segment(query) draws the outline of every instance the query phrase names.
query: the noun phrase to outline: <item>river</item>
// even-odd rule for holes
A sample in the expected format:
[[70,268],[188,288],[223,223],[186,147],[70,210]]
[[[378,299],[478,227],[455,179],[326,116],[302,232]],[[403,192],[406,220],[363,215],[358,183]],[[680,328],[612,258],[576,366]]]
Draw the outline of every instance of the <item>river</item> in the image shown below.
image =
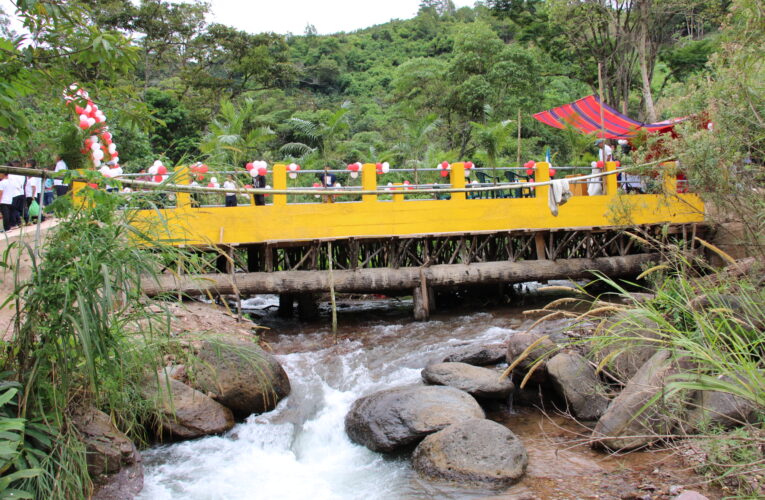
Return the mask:
[[[420,370],[430,361],[441,360],[447,352],[466,343],[501,343],[521,327],[522,317],[518,309],[504,308],[475,313],[441,313],[427,323],[410,321],[410,305],[392,299],[340,304],[340,329],[334,338],[325,322],[308,326],[276,320],[270,313],[261,319],[277,333],[266,333],[264,337],[289,375],[293,391],[273,412],[248,418],[224,435],[156,447],[144,452],[145,484],[141,500],[206,499],[352,499],[580,498],[602,489],[601,498],[621,498],[625,493],[658,486],[645,483],[646,472],[657,476],[648,483],[690,481],[668,455],[645,453],[622,458],[609,457],[584,447],[572,448],[566,444],[577,429],[559,416],[546,417],[538,411],[501,405],[490,412],[490,417],[506,424],[520,436],[529,451],[530,463],[528,475],[517,485],[502,493],[422,480],[411,468],[407,456],[391,457],[375,453],[351,442],[344,433],[344,418],[351,404],[358,398],[373,391],[420,382]],[[269,296],[252,298],[244,304],[261,312],[276,300]]]

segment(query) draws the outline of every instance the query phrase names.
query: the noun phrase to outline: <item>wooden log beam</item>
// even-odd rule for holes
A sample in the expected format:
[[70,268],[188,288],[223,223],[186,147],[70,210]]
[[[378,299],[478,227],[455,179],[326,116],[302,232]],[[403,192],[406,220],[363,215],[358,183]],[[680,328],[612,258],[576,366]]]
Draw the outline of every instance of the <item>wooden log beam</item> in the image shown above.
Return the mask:
[[[436,265],[428,267],[378,268],[334,271],[334,287],[336,292],[353,293],[372,293],[380,291],[409,290],[419,287],[423,276],[430,287],[445,287],[462,285],[492,283],[511,283],[557,279],[577,279],[594,277],[591,271],[597,271],[614,278],[638,275],[641,271],[641,267],[650,262],[659,262],[659,254],[637,254],[633,255],[587,259],[583,258],[553,260],[538,260],[490,262],[469,264]],[[274,294],[324,292],[329,291],[329,272],[318,271],[291,271],[240,273],[236,274],[236,286],[241,293],[269,293]],[[234,293],[235,288],[229,274],[204,274],[200,275],[162,275],[156,279],[148,279],[144,282],[143,290],[149,297],[170,291],[191,294],[196,294],[209,291],[225,294]]]

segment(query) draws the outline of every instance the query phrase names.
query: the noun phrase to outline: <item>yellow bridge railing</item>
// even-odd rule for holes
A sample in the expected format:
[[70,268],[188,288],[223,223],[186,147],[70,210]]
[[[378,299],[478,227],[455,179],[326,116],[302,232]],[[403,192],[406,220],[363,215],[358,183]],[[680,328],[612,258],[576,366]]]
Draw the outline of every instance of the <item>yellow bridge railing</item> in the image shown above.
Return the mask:
[[[176,207],[159,210],[140,210],[136,223],[159,231],[162,237],[184,245],[237,245],[268,242],[282,242],[353,238],[403,237],[409,236],[566,228],[585,228],[666,223],[691,223],[704,221],[704,204],[696,194],[676,193],[676,180],[667,170],[662,171],[665,194],[622,194],[617,188],[616,163],[607,161],[605,171],[614,173],[603,178],[604,194],[595,196],[574,196],[561,206],[557,217],[552,215],[548,205],[548,185],[537,186],[535,198],[487,198],[470,199],[465,192],[452,192],[449,199],[407,199],[405,190],[398,189],[389,193],[379,192],[374,164],[364,164],[361,173],[361,189],[365,192],[359,201],[328,203],[288,203],[288,178],[286,165],[276,164],[273,168],[273,186],[272,203],[258,206],[254,204],[234,207],[192,207],[192,193],[176,192]],[[451,189],[462,189],[466,187],[463,163],[453,163],[450,172]],[[536,163],[535,183],[550,180],[548,163]],[[176,174],[177,182],[184,185],[192,181],[185,167]],[[380,199],[385,194],[392,195],[390,200]]]

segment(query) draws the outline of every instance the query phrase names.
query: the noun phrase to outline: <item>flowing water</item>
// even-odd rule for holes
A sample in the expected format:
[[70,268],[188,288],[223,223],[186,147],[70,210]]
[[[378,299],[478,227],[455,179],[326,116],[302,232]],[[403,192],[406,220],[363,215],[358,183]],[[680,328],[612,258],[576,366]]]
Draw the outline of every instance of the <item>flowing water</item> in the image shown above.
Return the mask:
[[[625,465],[584,448],[579,451],[563,450],[561,429],[567,425],[558,417],[547,419],[529,410],[512,411],[507,405],[494,409],[490,416],[514,429],[529,449],[530,465],[526,480],[504,492],[475,489],[423,480],[410,468],[408,456],[383,456],[351,442],[344,433],[344,417],[353,401],[362,396],[382,389],[420,382],[420,370],[430,361],[442,359],[447,352],[461,345],[503,342],[521,326],[520,311],[507,309],[471,314],[443,314],[424,324],[409,320],[409,305],[388,299],[340,305],[340,328],[336,340],[325,325],[302,326],[265,318],[275,332],[265,336],[291,379],[292,392],[273,412],[248,418],[224,435],[158,447],[144,452],[145,486],[140,499],[342,499],[521,498],[579,498],[601,488],[620,491],[641,488],[640,466],[651,471],[655,457]],[[619,487],[611,487],[606,480],[616,470],[638,471],[634,482],[622,472]],[[262,311],[274,303],[274,297],[257,297],[244,304]]]

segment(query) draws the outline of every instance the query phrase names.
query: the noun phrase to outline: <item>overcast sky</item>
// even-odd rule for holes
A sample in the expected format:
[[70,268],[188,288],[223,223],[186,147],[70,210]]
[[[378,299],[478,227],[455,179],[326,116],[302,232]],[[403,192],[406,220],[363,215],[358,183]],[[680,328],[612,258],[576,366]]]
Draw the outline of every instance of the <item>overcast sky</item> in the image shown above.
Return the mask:
[[[229,25],[251,33],[270,31],[283,34],[290,32],[294,34],[302,34],[307,24],[313,24],[320,35],[342,31],[351,31],[387,22],[392,19],[406,19],[415,16],[419,6],[419,0],[234,0],[208,0],[211,5],[212,15],[211,21]],[[15,10],[9,0],[0,0],[0,4],[8,14],[12,14]],[[476,0],[453,0],[456,7],[472,6]]]

